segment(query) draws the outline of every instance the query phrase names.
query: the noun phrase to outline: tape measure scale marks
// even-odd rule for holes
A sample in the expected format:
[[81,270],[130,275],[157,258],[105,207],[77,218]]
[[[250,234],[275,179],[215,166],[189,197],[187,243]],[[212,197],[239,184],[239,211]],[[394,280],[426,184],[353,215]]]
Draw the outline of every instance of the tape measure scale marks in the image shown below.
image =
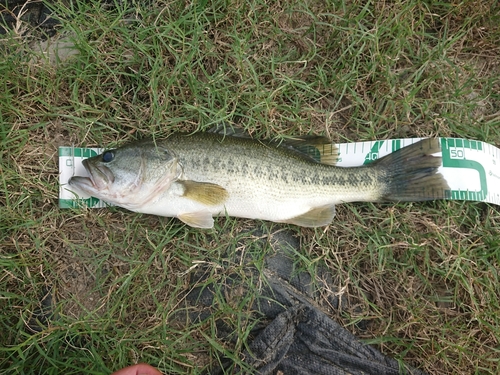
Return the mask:
[[443,167],[448,168],[458,168],[466,170],[472,170],[477,172],[480,186],[479,190],[472,191],[468,189],[464,190],[460,189],[456,190],[452,189],[450,191],[450,199],[455,200],[468,200],[483,201],[487,198],[488,188],[485,169],[482,164],[477,161],[465,158],[469,151],[483,151],[483,147],[482,142],[476,141],[471,141],[463,139],[445,138],[441,138],[442,158]]
[[[379,158],[379,154],[380,148],[385,141],[381,140],[383,141],[375,141],[372,146],[369,153],[367,153],[365,159],[362,165],[366,165],[370,163]],[[395,149],[391,150],[395,152]]]
[[[440,170],[450,187],[448,200],[466,200],[487,202],[500,205],[500,149],[484,142],[472,140],[452,138],[440,138],[442,153],[442,166]],[[369,164],[371,162],[420,140],[420,138],[397,139],[338,144],[339,154],[338,165],[344,167]]]

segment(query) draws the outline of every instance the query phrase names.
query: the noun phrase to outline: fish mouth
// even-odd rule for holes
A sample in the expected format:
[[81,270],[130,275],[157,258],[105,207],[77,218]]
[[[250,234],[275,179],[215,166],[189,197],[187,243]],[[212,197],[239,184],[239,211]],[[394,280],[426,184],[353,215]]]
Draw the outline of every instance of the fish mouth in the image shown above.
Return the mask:
[[110,169],[103,165],[95,166],[89,163],[87,158],[82,163],[84,167],[88,173],[89,177],[77,176],[71,177],[68,183],[71,186],[77,187],[81,190],[90,194],[101,191],[108,188],[110,184],[114,183],[115,178],[113,174]]

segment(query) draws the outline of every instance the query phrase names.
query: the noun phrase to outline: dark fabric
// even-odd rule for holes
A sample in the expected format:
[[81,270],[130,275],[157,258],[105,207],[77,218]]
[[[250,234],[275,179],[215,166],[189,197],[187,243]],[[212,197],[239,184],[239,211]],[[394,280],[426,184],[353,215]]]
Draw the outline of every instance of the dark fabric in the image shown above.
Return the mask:
[[[77,14],[81,11],[84,15],[86,10],[79,10],[80,5],[79,2],[67,2],[58,0],[33,1],[23,0],[0,0],[0,35],[16,29],[23,35],[31,34],[43,39],[54,36],[57,32],[61,24],[60,20],[65,19],[70,19],[73,12]],[[99,3],[102,11],[112,11],[118,9],[126,9],[133,14],[135,5],[150,7],[154,2],[150,0],[127,1],[121,0],[101,0]],[[65,11],[61,4],[65,4],[70,11]],[[84,5],[92,2],[83,0],[80,3]]]
[[[276,374],[280,371],[285,374],[322,374],[326,375],[369,374],[387,375],[408,374],[423,374],[423,372],[407,367],[401,369],[398,362],[393,359],[383,355],[371,346],[363,344],[350,333],[323,313],[318,308],[306,303],[300,303],[289,308],[277,316],[250,344],[250,351],[246,354],[247,362],[257,369],[259,374]],[[286,295],[292,300],[297,300],[296,295],[285,287],[274,283],[277,292],[282,296]],[[219,369],[219,373],[224,372]]]
[[[47,36],[53,36],[56,32],[57,26],[60,24],[56,17],[53,17],[53,13],[47,4],[50,4],[50,0],[45,2],[39,1],[12,0],[4,0],[0,2],[0,34],[4,34],[11,29],[15,29],[20,19],[23,23],[29,24],[32,28],[36,28],[41,31]],[[27,31],[27,29],[23,27],[23,31]]]
[[[253,369],[253,373],[265,375],[277,374],[366,375],[395,375],[402,374],[425,375],[422,371],[410,367],[384,355],[371,346],[363,343],[348,331],[331,319],[315,301],[323,285],[314,282],[307,272],[294,272],[293,254],[297,252],[299,244],[293,236],[285,232],[281,232],[272,236],[272,240],[277,251],[275,255],[265,260],[266,267],[262,272],[264,279],[262,286],[248,292],[257,293],[252,308],[264,324],[256,325],[247,344],[249,349],[241,354],[243,361]],[[225,278],[222,286],[202,280],[210,280],[209,272],[202,270],[194,276],[192,282],[201,286],[193,288],[185,298],[192,307],[189,317],[192,321],[202,321],[217,313],[216,292],[219,297],[226,296],[229,301],[234,290],[242,285],[241,275],[233,274]],[[246,373],[249,371],[238,367],[229,359],[219,367],[210,370],[209,374]],[[231,342],[234,338],[231,328],[221,320],[216,322],[219,338]],[[318,271],[322,283],[332,289],[334,277],[320,267]],[[248,264],[247,276],[259,281],[259,272]],[[341,302],[336,292],[327,305],[337,307]]]

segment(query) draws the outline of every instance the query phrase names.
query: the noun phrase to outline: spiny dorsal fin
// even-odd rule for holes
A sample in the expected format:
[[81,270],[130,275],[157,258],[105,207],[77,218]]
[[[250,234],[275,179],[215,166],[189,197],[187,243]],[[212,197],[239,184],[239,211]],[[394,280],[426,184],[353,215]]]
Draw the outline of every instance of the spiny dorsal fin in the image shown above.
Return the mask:
[[[276,144],[287,147],[319,163],[335,166],[338,159],[338,149],[327,136],[307,135],[305,136],[296,136],[282,140],[275,140],[268,142],[271,144]],[[208,131],[212,133],[241,138],[253,138],[243,129],[230,126],[223,122],[217,124]]]
[[184,188],[183,196],[187,198],[198,202],[206,205],[213,206],[219,205],[224,203],[228,197],[228,192],[222,187],[216,184],[210,183],[200,182],[189,180],[185,180],[183,181],[178,181]]
[[319,136],[304,136],[302,137],[296,137],[285,140],[282,144],[311,158],[315,161],[323,164],[334,165],[337,163],[338,155],[338,149],[327,137]]
[[328,205],[314,208],[303,214],[287,220],[283,221],[284,223],[293,224],[300,226],[307,227],[318,227],[327,225],[331,223],[335,215],[335,205]]
[[251,138],[250,134],[245,131],[245,129],[240,128],[231,126],[231,125],[223,121],[223,122],[218,123],[208,130],[208,133],[220,134],[220,135],[236,137],[243,138]]

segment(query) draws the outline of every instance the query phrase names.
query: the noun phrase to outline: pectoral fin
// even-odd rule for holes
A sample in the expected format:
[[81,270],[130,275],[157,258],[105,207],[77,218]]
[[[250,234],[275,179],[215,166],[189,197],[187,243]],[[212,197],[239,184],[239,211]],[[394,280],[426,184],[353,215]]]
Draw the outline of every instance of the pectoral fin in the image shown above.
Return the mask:
[[315,208],[303,214],[287,220],[283,221],[285,223],[294,224],[299,226],[308,227],[316,227],[325,226],[331,223],[335,215],[335,205],[328,205]]
[[198,182],[189,180],[179,181],[177,182],[182,185],[184,189],[183,197],[193,200],[206,205],[212,206],[216,206],[224,203],[228,197],[228,192],[222,187],[216,184],[202,182]]
[[178,219],[179,219],[186,224],[192,227],[201,228],[212,228],[214,223],[212,215],[207,209],[202,211],[186,213],[178,215]]

